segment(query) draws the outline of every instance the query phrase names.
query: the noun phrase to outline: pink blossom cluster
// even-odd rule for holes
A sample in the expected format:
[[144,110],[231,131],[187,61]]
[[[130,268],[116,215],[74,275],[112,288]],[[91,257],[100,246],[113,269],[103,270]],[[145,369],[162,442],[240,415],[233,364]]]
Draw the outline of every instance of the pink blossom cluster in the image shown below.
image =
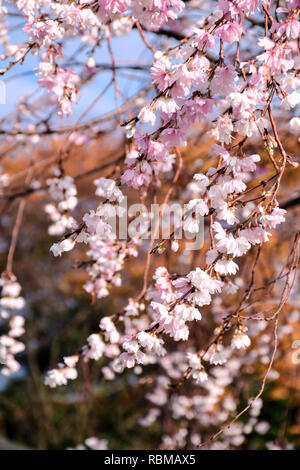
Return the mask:
[[4,323],[6,325],[7,333],[0,335],[0,361],[1,367],[0,372],[4,375],[8,376],[18,371],[21,367],[20,363],[16,360],[15,356],[25,350],[25,345],[17,339],[25,333],[24,326],[25,320],[22,314],[24,310],[25,304],[24,298],[20,295],[21,291],[21,287],[14,275],[9,275],[6,273],[2,273],[0,280],[1,291],[0,302],[0,324],[2,329]]
[[48,229],[48,233],[53,236],[63,235],[67,231],[69,231],[76,226],[76,220],[68,213],[74,210],[77,204],[77,190],[72,177],[68,176],[63,177],[58,168],[53,168],[53,172],[56,176],[46,181],[49,187],[49,191],[52,200],[57,203],[48,203],[45,207],[45,211],[49,216],[52,222]]
[[[95,0],[75,2],[45,0],[33,1],[19,0],[11,3],[24,15],[26,42],[16,45],[10,44],[6,19],[7,9],[0,4],[2,59],[12,61],[1,73],[5,73],[32,53],[40,59],[37,73],[39,86],[51,93],[30,108],[25,98],[19,102],[16,119],[6,122],[14,127],[6,137],[8,144],[15,138],[30,150],[45,135],[53,133],[46,117],[40,124],[23,126],[30,109],[37,114],[43,105],[53,105],[59,117],[71,116],[74,104],[80,101],[80,90],[96,77],[98,66],[94,57],[95,51],[105,43],[111,59],[112,84],[115,92],[116,111],[113,115],[113,133],[124,129],[125,155],[120,168],[108,176],[95,178],[96,195],[102,202],[76,219],[70,213],[77,208],[78,196],[74,178],[64,173],[61,153],[58,167],[46,181],[51,198],[45,209],[51,220],[49,235],[63,237],[49,248],[55,257],[82,244],[87,246],[87,260],[83,261],[88,277],[83,287],[95,303],[122,285],[122,273],[129,259],[144,254],[142,236],[119,241],[109,219],[122,217],[125,191],[132,191],[143,200],[170,184],[165,200],[176,199],[187,202],[186,211],[181,221],[182,228],[196,234],[203,218],[209,242],[200,262],[198,257],[188,266],[175,233],[156,246],[148,246],[143,290],[116,313],[109,312],[99,320],[99,330],[90,334],[80,351],[67,357],[46,375],[45,382],[51,389],[77,379],[80,360],[86,367],[91,360],[100,361],[103,380],[113,381],[118,374],[140,377],[155,369],[152,385],[145,395],[151,406],[138,422],[143,426],[152,426],[166,411],[176,424],[176,433],[163,435],[161,449],[193,447],[201,445],[208,430],[222,428],[222,441],[209,440],[210,449],[241,447],[250,433],[266,434],[270,424],[260,418],[263,390],[250,399],[245,408],[249,413],[244,421],[230,420],[239,413],[240,403],[234,389],[239,377],[252,377],[257,364],[264,364],[266,371],[262,383],[279,378],[274,366],[278,343],[293,332],[294,315],[289,310],[284,323],[279,324],[279,316],[293,291],[292,273],[296,270],[297,235],[285,275],[277,271],[270,310],[259,312],[250,301],[254,290],[256,264],[265,245],[286,220],[286,210],[280,207],[279,190],[287,168],[292,171],[299,165],[285,149],[280,136],[280,121],[295,137],[300,137],[300,92],[298,39],[300,28],[300,1],[224,0],[209,5],[210,14],[194,20],[181,0]],[[154,58],[149,71],[151,86],[133,101],[124,99],[124,109],[117,99],[121,93],[117,79],[117,69],[112,50],[112,37],[128,34],[134,26]],[[19,366],[14,357],[24,346],[15,339],[23,334],[23,317],[11,313],[24,307],[19,285],[14,278],[2,277],[1,317],[9,323],[9,333],[0,338],[2,373],[16,371]],[[209,142],[204,158],[195,168],[183,191],[176,189],[180,171],[186,181],[189,176],[187,161],[189,150],[184,149],[199,129]],[[101,117],[82,124],[81,120],[65,129],[70,145],[93,141],[108,129],[100,126]],[[64,60],[64,41],[78,38],[90,53],[80,73]],[[166,249],[178,254],[176,272],[165,266],[157,266],[150,283],[150,259]],[[252,253],[256,253],[249,285],[245,285],[240,269],[245,257],[252,260]],[[160,41],[157,48],[154,34],[169,35],[180,42]],[[203,344],[198,335],[205,329],[210,331],[210,343]],[[89,440],[84,447],[105,448],[107,443]],[[3,174],[0,180],[4,192],[10,185],[9,177]],[[240,296],[240,304],[234,309],[231,298]],[[146,217],[141,225],[148,232],[150,219]],[[116,125],[115,117],[120,118],[122,126]],[[193,393],[183,387],[188,383]],[[268,448],[277,447],[271,440]]]

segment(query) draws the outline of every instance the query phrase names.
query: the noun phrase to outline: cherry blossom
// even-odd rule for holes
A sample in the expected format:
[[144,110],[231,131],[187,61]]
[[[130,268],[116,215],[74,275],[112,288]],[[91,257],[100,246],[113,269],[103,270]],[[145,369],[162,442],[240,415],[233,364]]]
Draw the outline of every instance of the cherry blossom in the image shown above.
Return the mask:
[[[175,424],[173,432],[162,436],[161,449],[201,447],[228,449],[242,447],[251,433],[268,434],[269,424],[260,417],[266,380],[277,380],[275,367],[279,342],[293,331],[291,315],[285,323],[281,320],[283,307],[298,303],[295,282],[298,263],[299,231],[291,230],[291,251],[284,268],[274,267],[274,276],[264,273],[259,280],[260,260],[272,240],[277,240],[286,225],[290,203],[285,201],[282,186],[287,174],[292,174],[298,165],[298,156],[286,149],[287,131],[297,140],[300,136],[299,21],[300,1],[219,0],[216,4],[175,0],[91,0],[75,2],[45,0],[0,2],[0,38],[2,67],[0,74],[11,78],[10,71],[33,59],[37,64],[33,72],[39,91],[37,97],[21,96],[14,111],[1,119],[3,151],[12,161],[22,154],[29,163],[23,173],[10,174],[8,164],[0,173],[0,196],[8,202],[21,199],[5,270],[1,278],[0,319],[5,331],[0,338],[1,374],[8,375],[18,371],[21,364],[14,358],[26,348],[17,338],[23,336],[25,302],[12,268],[17,235],[22,236],[22,203],[35,192],[41,193],[49,222],[48,235],[54,237],[48,247],[54,268],[65,258],[76,269],[84,268],[83,292],[97,308],[105,297],[112,298],[121,290],[130,292],[116,310],[108,302],[96,325],[79,350],[72,352],[47,373],[44,380],[49,387],[65,386],[79,376],[79,364],[88,369],[90,361],[98,361],[102,381],[128,380],[148,387],[145,396],[151,405],[139,419],[140,426],[149,427],[165,415]],[[179,203],[184,209],[173,215],[174,230],[166,237],[153,233],[152,214],[141,214],[136,229],[129,219],[126,236],[118,236],[117,229],[127,212],[123,206],[128,197],[146,205]],[[133,33],[146,49],[145,59],[136,64],[115,60],[115,40]],[[106,139],[113,153],[117,143],[120,153],[81,173],[70,170],[74,148],[82,153],[85,164],[95,148],[100,161],[103,149],[99,137]],[[252,397],[242,411],[236,385],[241,376],[248,385],[260,369],[255,364],[266,365],[261,391]],[[123,69],[142,74],[141,87],[133,97],[123,91],[121,75]],[[203,231],[205,241],[193,251],[184,248],[179,230],[195,235]],[[136,294],[130,282],[130,261],[143,259],[143,271],[136,283],[142,286]],[[10,13],[22,18],[22,39],[12,42],[9,29]],[[110,83],[85,107],[86,91],[101,88],[99,75],[104,72],[110,76]],[[107,441],[90,436],[78,448],[107,449]],[[112,88],[115,110],[104,114],[100,100]],[[92,177],[89,189],[93,202],[81,198],[81,178]],[[53,149],[46,163],[34,160],[34,149]],[[266,309],[260,293],[275,286]],[[23,188],[16,190],[15,180],[26,173]],[[105,47],[109,62],[98,61]],[[269,440],[268,448],[276,448],[277,444]],[[87,116],[91,110],[98,114],[96,118]],[[69,43],[75,49],[69,55]]]

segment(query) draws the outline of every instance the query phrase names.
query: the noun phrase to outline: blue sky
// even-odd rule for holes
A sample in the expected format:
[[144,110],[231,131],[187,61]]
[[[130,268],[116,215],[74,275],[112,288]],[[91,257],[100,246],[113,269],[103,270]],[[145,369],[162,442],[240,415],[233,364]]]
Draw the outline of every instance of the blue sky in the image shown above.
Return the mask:
[[[38,67],[39,58],[29,53],[23,65],[18,64],[8,71],[2,79],[6,85],[6,105],[0,105],[0,117],[14,110],[19,97],[25,94],[30,95],[40,88],[37,82],[38,78],[33,71]],[[116,63],[124,64],[141,62],[151,64],[152,53],[147,49],[139,36],[138,32],[135,30],[124,36],[116,37],[112,39],[112,47],[114,52]],[[79,103],[73,107],[73,114],[71,118],[62,120],[60,124],[76,120],[80,115],[89,105],[111,79],[112,75],[109,71],[98,75],[94,81],[83,89]],[[131,78],[126,78],[118,73],[118,82],[120,87],[126,96],[130,97],[149,81],[149,74],[141,72],[134,72],[128,71],[129,75],[133,73],[138,75],[143,79],[140,81],[136,81]],[[88,118],[90,118],[104,114],[115,108],[114,88],[110,87],[108,91],[91,112],[89,113]],[[111,59],[108,51],[106,41],[103,41],[103,45],[97,49],[94,56],[97,63],[110,63]],[[68,39],[65,46],[65,57],[70,56],[78,47],[82,43],[77,38],[72,39]],[[10,34],[11,44],[20,44],[26,38],[22,31],[22,27],[20,26]],[[11,23],[12,27],[20,25],[20,19],[12,18]],[[76,57],[76,60],[85,60],[88,56],[85,52]],[[2,62],[0,66],[2,69],[7,63]],[[46,92],[41,89],[38,93]],[[119,97],[121,103],[123,98]]]

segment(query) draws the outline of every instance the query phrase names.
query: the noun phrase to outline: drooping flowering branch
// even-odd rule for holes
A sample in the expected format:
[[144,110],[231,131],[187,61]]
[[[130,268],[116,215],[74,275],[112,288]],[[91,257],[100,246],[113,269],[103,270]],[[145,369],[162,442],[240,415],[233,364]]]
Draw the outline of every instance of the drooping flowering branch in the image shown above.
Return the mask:
[[[196,22],[189,13],[193,6],[177,0],[146,1],[142,0],[57,2],[42,0],[37,2],[10,2],[24,15],[26,40],[22,45],[10,46],[7,28],[3,34],[3,60],[11,60],[1,71],[4,76],[34,53],[39,59],[37,73],[38,83],[47,93],[39,103],[20,102],[15,112],[2,120],[4,146],[15,141],[29,148],[41,142],[41,138],[64,135],[61,148],[44,166],[52,166],[52,174],[40,182],[36,166],[36,187],[16,189],[9,175],[3,177],[1,197],[5,202],[24,197],[42,189],[48,189],[52,200],[44,207],[51,220],[48,234],[61,238],[51,246],[51,252],[57,257],[83,243],[88,246],[87,258],[76,266],[85,267],[89,278],[83,286],[94,302],[109,295],[111,288],[120,286],[130,258],[137,257],[148,238],[142,289],[117,313],[112,313],[100,319],[100,331],[90,335],[85,346],[48,372],[45,382],[52,388],[78,378],[77,365],[102,358],[102,376],[107,381],[129,369],[139,376],[150,365],[155,365],[154,388],[146,397],[153,405],[139,424],[147,427],[166,413],[180,424],[174,434],[163,436],[162,448],[201,447],[212,443],[222,434],[221,448],[240,446],[254,428],[263,433],[267,426],[258,421],[266,381],[272,374],[280,339],[280,316],[294,284],[299,260],[299,226],[285,271],[265,281],[262,288],[257,286],[258,271],[267,243],[285,221],[286,210],[280,207],[280,191],[287,171],[296,170],[299,163],[289,153],[281,134],[286,126],[296,137],[300,136],[300,118],[293,114],[300,102],[299,55],[298,45],[300,0],[273,1],[261,0],[208,2],[199,9],[200,15]],[[80,201],[74,178],[64,172],[74,146],[82,147],[115,130],[124,131],[125,155],[116,171],[94,181],[100,204],[78,216],[74,214]],[[154,59],[150,72],[151,84],[129,100],[122,90],[113,48],[113,37],[130,32],[134,28]],[[173,255],[182,252],[181,231],[197,235],[202,224],[209,237],[209,245],[203,248],[202,258],[185,265],[181,275],[158,266],[149,284],[151,261],[171,249]],[[70,117],[83,91],[103,70],[94,57],[104,42],[107,46],[110,62],[111,79],[75,125],[59,128],[53,125],[53,115]],[[117,237],[111,219],[120,224],[126,210],[122,204],[131,189],[145,202],[163,205],[153,230],[153,213],[142,213],[132,237]],[[212,141],[200,168],[194,171],[189,181],[180,185],[184,170],[189,174],[183,150],[202,125],[202,133]],[[258,393],[240,410],[234,384],[248,381],[250,373],[261,360],[266,366]],[[174,217],[180,223],[165,237],[156,237],[165,213],[165,206],[172,202],[184,203],[184,211],[175,210]],[[112,85],[116,110],[96,118],[81,122]],[[64,40],[80,38],[89,59],[74,63],[74,57],[65,58]],[[270,286],[275,290],[269,310],[264,309],[261,290]],[[180,40],[167,45],[153,42],[161,34]],[[241,267],[253,258],[249,274],[238,275]],[[250,417],[247,422],[236,421],[249,409]],[[0,6],[0,19],[4,21],[9,10]],[[192,394],[184,394],[186,384],[193,388]],[[27,123],[29,110],[35,120]],[[177,257],[177,267],[181,266],[182,258]],[[187,249],[182,255],[188,259]]]

